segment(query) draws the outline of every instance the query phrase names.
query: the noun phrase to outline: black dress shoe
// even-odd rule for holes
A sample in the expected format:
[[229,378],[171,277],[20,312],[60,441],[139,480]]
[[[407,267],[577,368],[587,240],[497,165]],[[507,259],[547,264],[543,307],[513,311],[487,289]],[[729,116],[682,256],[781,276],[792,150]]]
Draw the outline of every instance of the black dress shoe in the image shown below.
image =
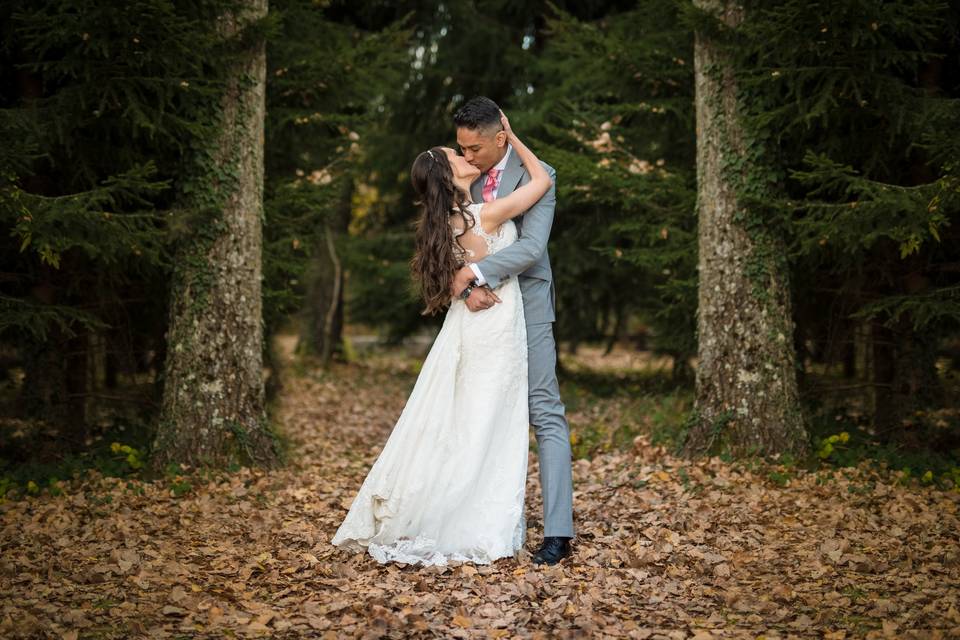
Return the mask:
[[571,554],[570,538],[566,537],[545,537],[539,550],[533,555],[532,560],[535,564],[542,564],[553,565]]

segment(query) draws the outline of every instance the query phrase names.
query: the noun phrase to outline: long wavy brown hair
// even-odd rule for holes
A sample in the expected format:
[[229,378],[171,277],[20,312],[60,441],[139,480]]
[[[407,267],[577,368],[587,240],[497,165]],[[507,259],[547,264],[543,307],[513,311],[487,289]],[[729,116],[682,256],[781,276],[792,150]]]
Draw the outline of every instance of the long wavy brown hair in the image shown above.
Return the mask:
[[454,242],[462,248],[458,239],[453,238],[449,217],[458,212],[463,215],[467,230],[475,224],[474,218],[467,209],[468,198],[466,193],[454,184],[452,168],[442,147],[434,147],[416,156],[411,171],[411,179],[421,210],[416,224],[415,254],[411,262],[411,270],[420,287],[420,292],[426,305],[423,315],[432,315],[441,311],[449,305],[451,296],[449,290],[454,274],[464,264],[455,248]]

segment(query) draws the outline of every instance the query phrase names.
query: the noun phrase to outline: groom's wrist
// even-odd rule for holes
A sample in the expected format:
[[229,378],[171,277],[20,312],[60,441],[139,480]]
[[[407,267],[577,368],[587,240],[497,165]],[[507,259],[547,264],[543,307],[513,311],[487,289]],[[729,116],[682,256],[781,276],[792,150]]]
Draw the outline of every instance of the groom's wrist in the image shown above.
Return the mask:
[[469,266],[472,271],[476,277],[476,282],[478,286],[482,286],[486,284],[486,280],[483,275],[476,263],[470,263]]
[[468,286],[457,296],[462,300],[466,300],[471,294],[473,290],[479,286],[475,279],[468,284]]

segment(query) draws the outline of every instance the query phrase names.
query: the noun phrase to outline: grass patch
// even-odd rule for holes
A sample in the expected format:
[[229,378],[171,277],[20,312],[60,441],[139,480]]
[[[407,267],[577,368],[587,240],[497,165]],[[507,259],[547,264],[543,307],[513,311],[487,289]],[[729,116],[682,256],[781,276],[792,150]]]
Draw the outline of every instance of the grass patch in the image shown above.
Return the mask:
[[[724,461],[762,476],[774,486],[785,487],[800,474],[861,466],[866,461],[882,477],[908,485],[960,491],[960,412],[951,410],[920,412],[903,427],[914,432],[906,440],[882,441],[865,418],[852,409],[809,406],[807,410],[810,454],[801,458],[790,455],[734,459],[724,452],[719,456]],[[561,397],[566,406],[571,432],[571,442],[574,458],[590,458],[606,452],[631,449],[636,435],[649,435],[652,444],[662,446],[675,453],[685,440],[694,403],[694,389],[676,385],[664,370],[597,371],[574,363],[561,372]],[[849,486],[852,493],[872,493],[874,483],[870,481]],[[928,446],[916,446],[926,440]]]
[[[919,412],[914,422],[903,425],[904,429],[922,431],[922,434],[911,433],[908,439],[881,439],[869,423],[859,413],[821,409],[813,414],[809,426],[813,461],[809,466],[824,466],[830,468],[855,467],[867,462],[882,474],[894,476],[901,484],[935,487],[946,490],[960,491],[960,420],[954,411]],[[929,444],[918,446],[907,442],[925,442]]]
[[667,374],[657,371],[601,372],[579,369],[575,371],[564,371],[561,380],[561,397],[565,405],[571,432],[571,444],[574,458],[589,458],[605,452],[630,450],[637,435],[649,435],[655,444],[674,448],[682,437],[686,417],[692,406],[692,390],[681,387],[676,387]]
[[89,470],[95,470],[105,477],[125,477],[138,476],[144,464],[144,452],[149,448],[153,433],[146,423],[115,421],[100,434],[91,437],[86,450],[78,451],[63,450],[62,442],[39,425],[23,426],[13,432],[6,431],[0,449],[0,500],[23,498],[30,495],[60,495],[63,491],[63,483],[82,476]]

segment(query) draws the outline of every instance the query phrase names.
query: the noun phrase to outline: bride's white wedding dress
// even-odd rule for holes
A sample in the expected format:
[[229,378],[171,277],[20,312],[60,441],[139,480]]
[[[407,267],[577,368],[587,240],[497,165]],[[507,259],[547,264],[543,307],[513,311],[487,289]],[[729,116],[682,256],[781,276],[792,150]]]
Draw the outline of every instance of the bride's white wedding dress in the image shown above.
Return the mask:
[[[384,447],[362,485],[331,543],[352,550],[367,550],[376,560],[439,566],[454,561],[484,564],[514,554],[523,546],[525,535],[524,505],[528,450],[528,393],[526,332],[518,280],[512,277],[496,291],[502,302],[483,312],[471,313],[460,299],[453,302],[427,356],[410,397]],[[486,234],[481,227],[482,204],[470,204],[468,208],[476,223],[464,232],[462,217],[453,215],[453,235],[459,237],[467,261],[476,261],[515,242],[518,234],[512,219],[501,225],[495,234]]]

